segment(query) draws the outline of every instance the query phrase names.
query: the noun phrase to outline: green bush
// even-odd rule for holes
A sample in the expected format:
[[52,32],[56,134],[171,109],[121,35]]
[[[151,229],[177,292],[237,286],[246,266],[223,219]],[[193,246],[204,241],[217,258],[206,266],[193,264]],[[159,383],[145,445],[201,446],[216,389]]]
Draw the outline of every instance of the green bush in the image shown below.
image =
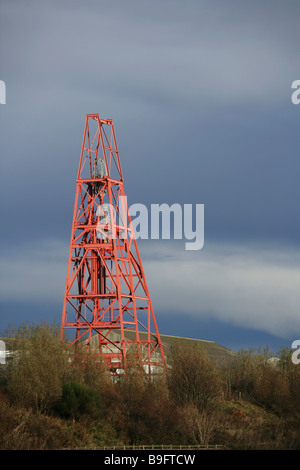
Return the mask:
[[56,410],[59,415],[64,418],[77,420],[84,416],[93,419],[98,419],[101,415],[101,398],[100,393],[88,386],[74,382],[69,382],[64,385],[61,399],[57,405]]

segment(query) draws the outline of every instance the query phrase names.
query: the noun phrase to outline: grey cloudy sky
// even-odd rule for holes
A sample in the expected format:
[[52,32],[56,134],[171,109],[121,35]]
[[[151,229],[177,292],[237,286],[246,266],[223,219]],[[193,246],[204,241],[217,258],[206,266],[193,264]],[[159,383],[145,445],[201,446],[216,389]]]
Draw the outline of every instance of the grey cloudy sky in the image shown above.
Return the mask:
[[[291,103],[291,83],[299,78],[299,24],[300,6],[298,1],[263,0],[250,2],[214,0],[111,1],[14,1],[2,0],[0,8],[0,79],[6,82],[6,104],[0,106],[1,205],[1,305],[0,330],[6,327],[7,321],[35,319],[43,315],[40,304],[45,300],[51,306],[54,318],[60,319],[73,206],[75,186],[85,115],[94,112],[114,121],[129,203],[201,203],[205,205],[205,244],[201,251],[190,254],[180,245],[165,241],[159,244],[149,241],[141,247],[148,279],[165,333],[181,334],[180,323],[172,327],[172,312],[187,318],[199,319],[197,337],[202,337],[201,321],[209,316],[212,330],[220,319],[232,326],[253,329],[281,337],[288,342],[300,335],[299,312],[299,139],[300,107]],[[180,275],[174,278],[174,262]],[[12,308],[14,300],[24,306]]]

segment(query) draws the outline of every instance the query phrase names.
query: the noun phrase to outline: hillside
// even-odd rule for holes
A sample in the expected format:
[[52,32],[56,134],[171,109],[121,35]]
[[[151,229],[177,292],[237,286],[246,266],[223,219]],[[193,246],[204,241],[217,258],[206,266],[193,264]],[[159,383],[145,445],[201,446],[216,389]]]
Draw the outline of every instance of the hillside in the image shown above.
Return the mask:
[[292,363],[289,350],[281,351],[275,365],[269,360],[271,352],[242,351],[234,356],[228,364],[221,367],[214,363],[205,349],[196,341],[175,342],[176,347],[170,348],[169,359],[170,367],[167,374],[151,380],[140,371],[139,367],[131,368],[124,377],[113,382],[101,363],[90,358],[75,357],[71,365],[65,353],[65,345],[59,342],[55,331],[45,325],[22,333],[14,342],[19,352],[4,366],[0,366],[0,450],[32,450],[98,448],[105,446],[208,446],[218,446],[223,449],[300,449],[300,407],[298,398],[300,389],[300,369]]

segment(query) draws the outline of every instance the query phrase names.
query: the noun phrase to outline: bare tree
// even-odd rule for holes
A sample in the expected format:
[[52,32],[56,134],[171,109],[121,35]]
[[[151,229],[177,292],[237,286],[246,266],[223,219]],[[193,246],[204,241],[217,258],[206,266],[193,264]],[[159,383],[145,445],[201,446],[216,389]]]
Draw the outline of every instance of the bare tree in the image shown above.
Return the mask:
[[183,408],[184,413],[187,433],[189,434],[195,443],[203,445],[208,445],[212,437],[215,430],[220,423],[220,419],[218,411],[214,410],[209,411],[205,410],[199,411],[199,409],[192,404],[187,405]]
[[9,365],[7,381],[7,387],[11,400],[18,405],[24,407],[40,411],[46,410],[61,396],[64,377],[69,367],[63,344],[59,340],[58,330],[53,326],[44,323],[37,326],[22,325],[14,334],[16,341],[16,349],[12,360]]
[[177,343],[172,350],[170,360],[171,368],[168,374],[168,385],[171,397],[178,406],[184,406],[192,403],[200,411],[213,407],[221,399],[222,383],[222,379],[217,370],[213,365],[205,350],[197,345],[184,345]]

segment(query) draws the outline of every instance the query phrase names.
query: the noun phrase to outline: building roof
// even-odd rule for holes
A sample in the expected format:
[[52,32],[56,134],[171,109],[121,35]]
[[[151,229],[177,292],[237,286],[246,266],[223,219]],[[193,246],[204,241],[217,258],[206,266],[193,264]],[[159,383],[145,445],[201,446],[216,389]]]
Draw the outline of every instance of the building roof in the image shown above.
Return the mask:
[[[168,356],[172,348],[176,343],[185,344],[194,344],[201,347],[205,350],[209,357],[215,365],[223,366],[230,363],[236,355],[236,352],[222,346],[213,341],[190,338],[160,334],[160,338],[164,348],[164,354],[168,363]],[[112,329],[107,336],[107,329],[104,334],[113,342],[116,341],[120,341],[120,329]],[[136,336],[135,331],[131,330],[124,330],[125,340],[131,341],[130,340],[134,341]],[[97,334],[92,335],[91,343],[92,347],[97,347]],[[139,332],[139,336],[142,341],[147,338],[147,332]]]
[[236,352],[222,346],[213,341],[191,338],[174,336],[164,335],[160,335],[161,340],[164,345],[166,345],[165,352],[166,358],[168,355],[168,350],[177,343],[184,344],[194,344],[203,348],[207,353],[210,359],[216,364],[223,365],[232,361],[236,355]]
[[[213,341],[191,338],[160,334],[160,338],[164,348],[164,353],[167,361],[172,347],[177,344],[194,344],[203,348],[207,353],[214,364],[221,366],[228,364],[233,360],[237,353],[223,346],[222,346]],[[0,338],[5,342],[6,352],[15,350],[14,349],[15,338]],[[109,337],[112,342],[120,340],[120,329],[114,329],[109,332]],[[125,334],[127,340],[135,340],[135,331],[129,330],[125,330],[124,334]],[[97,334],[92,335],[91,344],[95,347],[97,344]],[[142,340],[147,337],[147,333],[143,332],[139,332],[140,339]]]

